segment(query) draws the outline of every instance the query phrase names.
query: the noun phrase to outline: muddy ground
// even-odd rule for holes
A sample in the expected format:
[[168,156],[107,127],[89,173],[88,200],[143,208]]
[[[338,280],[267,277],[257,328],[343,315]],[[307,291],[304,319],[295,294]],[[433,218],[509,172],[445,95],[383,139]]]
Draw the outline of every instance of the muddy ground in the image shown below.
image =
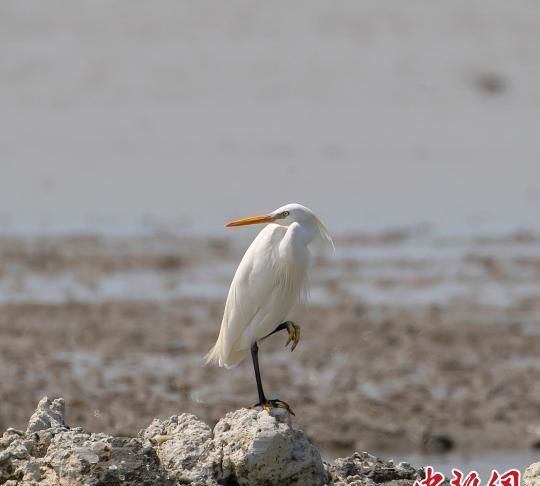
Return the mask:
[[[540,329],[537,318],[540,307],[540,254],[537,236],[523,233],[493,237],[438,237],[418,230],[371,235],[355,235],[338,239],[338,254],[317,259],[311,305],[297,308],[293,316],[302,327],[302,341],[293,353],[284,348],[285,335],[276,335],[261,346],[262,372],[267,395],[288,401],[296,413],[295,422],[324,450],[417,450],[422,451],[504,449],[528,449],[540,446]],[[203,367],[203,357],[217,336],[226,289],[246,241],[190,238],[167,235],[143,237],[2,237],[0,243],[0,427],[23,427],[42,395],[66,397],[68,420],[90,430],[130,435],[147,426],[151,419],[189,411],[212,423],[227,411],[256,402],[256,388],[249,360],[232,370]]]

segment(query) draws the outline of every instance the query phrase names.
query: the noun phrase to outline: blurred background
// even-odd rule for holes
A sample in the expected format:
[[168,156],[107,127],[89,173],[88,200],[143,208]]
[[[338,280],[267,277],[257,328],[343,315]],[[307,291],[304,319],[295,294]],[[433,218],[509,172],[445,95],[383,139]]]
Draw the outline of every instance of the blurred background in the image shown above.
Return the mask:
[[227,411],[257,401],[250,362],[230,371],[202,367],[202,358],[217,336],[224,299],[234,270],[256,230],[222,228],[229,219],[270,211],[288,202],[300,202],[318,212],[336,238],[337,253],[317,257],[310,304],[294,311],[304,338],[293,355],[285,351],[279,336],[264,345],[261,370],[269,393],[287,400],[297,413],[296,422],[329,457],[364,450],[412,463],[486,471],[526,466],[540,455],[540,245],[540,4],[532,1],[358,1],[248,2],[107,1],[79,2],[6,0],[0,6],[0,429],[23,426],[42,395],[66,397],[69,422],[93,430],[133,435],[154,417],[189,411],[212,423]]

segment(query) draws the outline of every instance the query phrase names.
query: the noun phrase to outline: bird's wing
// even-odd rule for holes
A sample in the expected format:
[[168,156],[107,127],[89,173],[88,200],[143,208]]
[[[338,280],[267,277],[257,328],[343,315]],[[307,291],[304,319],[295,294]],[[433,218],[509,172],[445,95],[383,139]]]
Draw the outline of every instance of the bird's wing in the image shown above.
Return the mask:
[[[227,366],[231,366],[240,361],[251,344],[249,337],[243,336],[246,330],[254,321],[262,308],[275,292],[279,284],[279,271],[278,267],[279,245],[286,232],[286,227],[274,224],[268,224],[258,235],[248,249],[239,265],[231,284],[225,307],[220,333],[221,345],[221,362]],[[243,355],[236,360],[234,354],[239,352]]]

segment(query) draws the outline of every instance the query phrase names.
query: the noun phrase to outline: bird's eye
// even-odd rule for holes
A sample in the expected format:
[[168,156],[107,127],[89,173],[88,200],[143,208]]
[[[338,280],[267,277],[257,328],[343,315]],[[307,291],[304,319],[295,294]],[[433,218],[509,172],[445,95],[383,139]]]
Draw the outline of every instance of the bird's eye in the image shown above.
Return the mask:
[[289,214],[289,211],[285,211],[281,213],[282,218],[283,217],[285,217],[289,216],[290,212]]

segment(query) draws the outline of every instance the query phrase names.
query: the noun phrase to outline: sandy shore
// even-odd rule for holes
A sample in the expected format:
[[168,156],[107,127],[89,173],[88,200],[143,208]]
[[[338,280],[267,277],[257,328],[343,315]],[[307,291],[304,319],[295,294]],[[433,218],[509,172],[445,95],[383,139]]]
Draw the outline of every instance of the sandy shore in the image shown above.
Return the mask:
[[[296,412],[296,422],[324,450],[445,450],[528,449],[539,444],[538,421],[540,370],[537,318],[540,301],[534,294],[540,282],[540,253],[535,253],[536,236],[522,233],[489,238],[438,239],[434,235],[405,232],[355,236],[338,239],[340,251],[334,259],[318,259],[312,305],[299,307],[294,315],[303,329],[302,341],[293,354],[283,348],[286,336],[276,336],[262,345],[262,371],[268,394],[288,401]],[[43,395],[66,397],[69,420],[93,430],[132,435],[155,417],[190,411],[212,424],[227,411],[253,403],[256,397],[252,367],[248,361],[232,371],[202,366],[202,357],[217,336],[226,286],[242,249],[240,244],[163,235],[135,238],[64,237],[0,239],[0,336],[0,429],[23,426],[36,401]]]

